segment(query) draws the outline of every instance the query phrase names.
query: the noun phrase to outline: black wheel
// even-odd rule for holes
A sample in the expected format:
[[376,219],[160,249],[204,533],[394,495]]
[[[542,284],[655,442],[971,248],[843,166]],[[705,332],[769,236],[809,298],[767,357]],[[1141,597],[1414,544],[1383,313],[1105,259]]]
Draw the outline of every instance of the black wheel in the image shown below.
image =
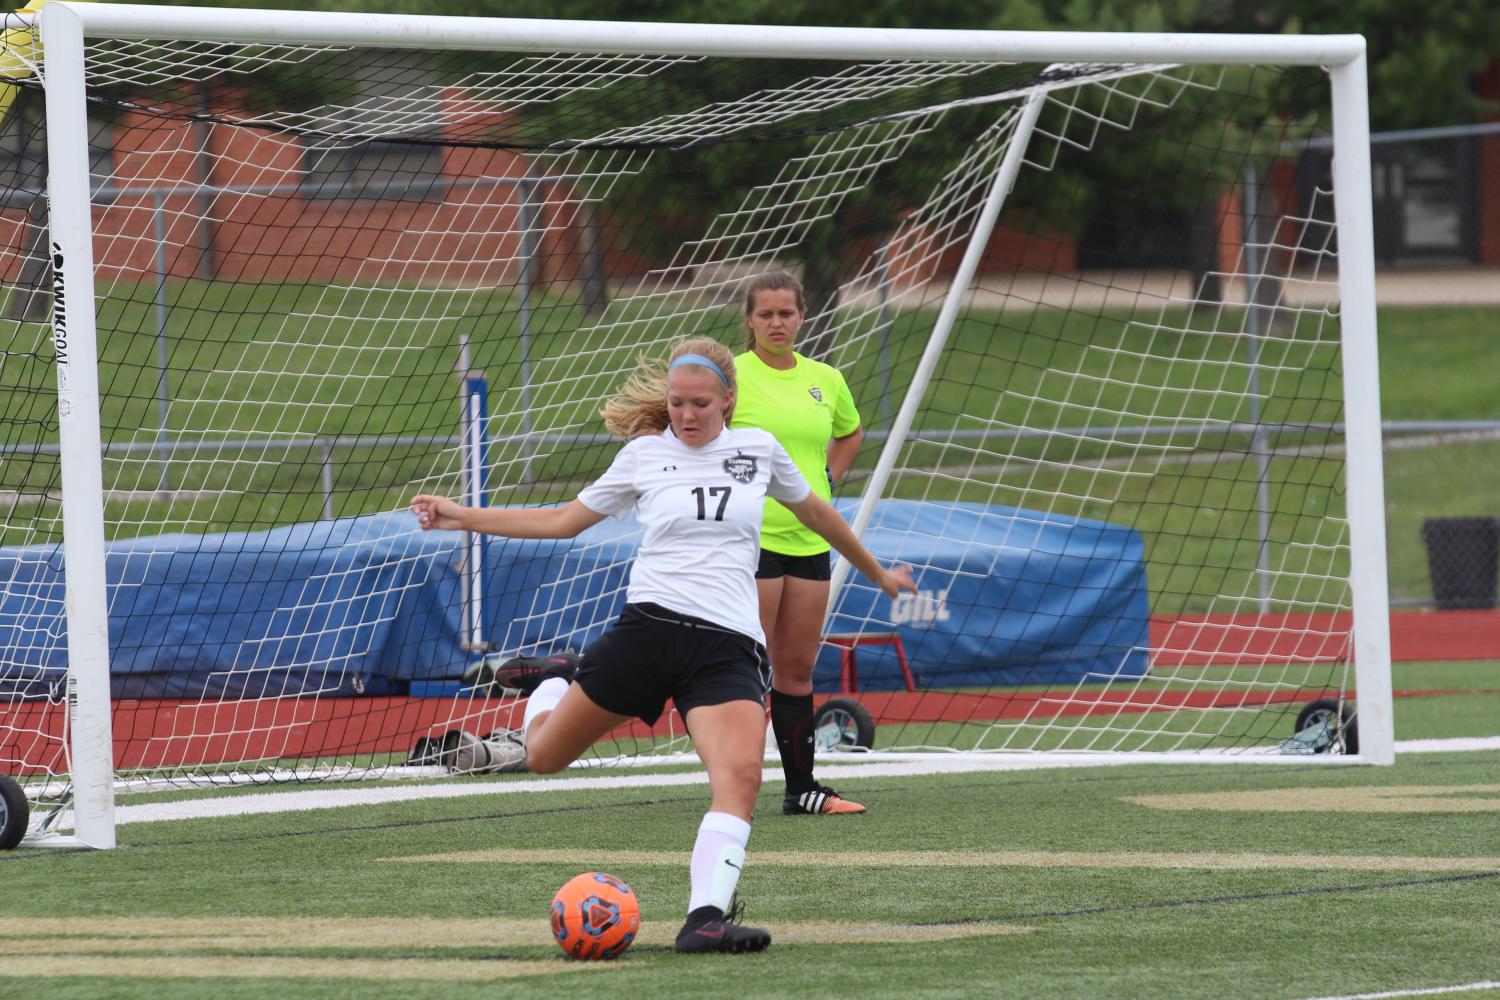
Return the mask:
[[851,699],[835,698],[826,702],[815,711],[814,719],[815,749],[826,750],[841,748],[873,748],[876,729],[876,725],[869,711],[859,703]]
[[1327,753],[1334,749],[1341,740],[1345,754],[1358,754],[1357,724],[1350,706],[1333,698],[1320,698],[1306,704],[1299,713],[1296,720],[1295,733],[1301,733],[1308,728],[1323,724],[1333,724],[1339,735],[1339,739],[1332,740],[1314,752]]
[[14,780],[4,775],[0,775],[0,849],[12,849],[21,841],[27,830],[29,818],[29,805],[21,788]]

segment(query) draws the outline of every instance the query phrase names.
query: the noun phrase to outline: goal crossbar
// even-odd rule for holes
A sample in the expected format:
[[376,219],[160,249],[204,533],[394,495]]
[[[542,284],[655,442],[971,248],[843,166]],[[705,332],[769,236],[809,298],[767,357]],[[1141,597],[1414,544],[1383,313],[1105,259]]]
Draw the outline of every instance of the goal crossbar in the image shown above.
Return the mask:
[[85,35],[129,39],[180,37],[216,41],[311,44],[370,44],[540,52],[621,53],[825,59],[831,53],[854,59],[1010,60],[1032,62],[1155,62],[1342,66],[1364,55],[1365,39],[1360,35],[1289,35],[980,31],[582,21],[294,11],[277,11],[274,18],[259,10],[220,8],[167,8],[130,4],[77,3],[59,0],[41,12],[65,8],[77,14]]

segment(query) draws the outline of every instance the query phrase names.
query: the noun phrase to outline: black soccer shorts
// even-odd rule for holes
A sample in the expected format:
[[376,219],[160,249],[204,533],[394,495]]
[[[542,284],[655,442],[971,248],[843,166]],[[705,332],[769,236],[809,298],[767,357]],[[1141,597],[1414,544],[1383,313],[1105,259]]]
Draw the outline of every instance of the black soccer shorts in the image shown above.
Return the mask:
[[762,548],[760,552],[756,575],[756,579],[776,579],[786,576],[815,581],[831,581],[831,553],[827,551],[819,554],[804,556],[795,556],[778,553]]
[[699,618],[685,615],[652,603],[626,604],[618,620],[584,651],[575,680],[598,706],[617,714],[637,717],[650,726],[662,715],[668,697],[673,700],[679,713],[685,716],[691,708],[748,699],[764,706],[772,676],[766,650],[750,637]]

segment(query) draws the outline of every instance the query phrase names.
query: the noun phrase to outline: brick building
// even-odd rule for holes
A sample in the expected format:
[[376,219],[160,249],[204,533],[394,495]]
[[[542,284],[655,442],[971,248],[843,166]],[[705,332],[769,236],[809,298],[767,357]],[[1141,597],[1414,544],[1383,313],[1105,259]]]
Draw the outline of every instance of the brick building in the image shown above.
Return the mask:
[[[128,112],[99,130],[94,151],[111,183],[96,196],[96,259],[103,279],[165,272],[169,277],[469,286],[511,284],[526,260],[536,282],[577,280],[586,270],[618,277],[640,274],[659,262],[629,258],[607,238],[608,225],[561,180],[529,176],[523,153],[474,146],[370,146],[320,155],[289,133]],[[1423,130],[1378,138],[1371,153],[1377,262],[1383,266],[1433,264],[1500,266],[1500,132],[1468,136],[1445,130]],[[983,262],[985,271],[1085,270],[1128,259],[1149,267],[1191,268],[1180,220],[1163,219],[1160,236],[1128,249],[1107,245],[1108,224],[1085,228],[1077,238],[1040,239],[999,229]],[[29,286],[22,259],[40,257],[35,193],[42,185],[38,138],[17,139],[25,124],[7,120],[10,192],[0,209],[0,280]],[[1311,154],[1282,164],[1265,179],[1286,214],[1304,212],[1328,162]],[[1240,240],[1238,194],[1228,194],[1220,205],[1218,268],[1228,270]],[[1500,59],[1475,81],[1479,94],[1500,103]],[[474,133],[474,114],[451,89],[434,100],[466,120],[466,134]],[[217,113],[235,118],[234,94],[214,94]],[[931,265],[942,271],[957,260],[952,253]],[[521,229],[534,233],[523,247]],[[427,177],[415,191],[411,177]]]

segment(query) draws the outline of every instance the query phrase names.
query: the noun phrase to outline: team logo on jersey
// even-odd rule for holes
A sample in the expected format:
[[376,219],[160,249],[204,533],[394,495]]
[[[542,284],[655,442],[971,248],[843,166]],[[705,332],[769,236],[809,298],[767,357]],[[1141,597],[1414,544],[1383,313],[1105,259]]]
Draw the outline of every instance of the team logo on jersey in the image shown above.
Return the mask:
[[732,478],[741,483],[749,483],[754,479],[758,468],[756,458],[738,453],[734,456],[724,459],[723,468]]
[[821,403],[824,401],[820,387],[813,386],[808,389],[809,393],[816,402]]

